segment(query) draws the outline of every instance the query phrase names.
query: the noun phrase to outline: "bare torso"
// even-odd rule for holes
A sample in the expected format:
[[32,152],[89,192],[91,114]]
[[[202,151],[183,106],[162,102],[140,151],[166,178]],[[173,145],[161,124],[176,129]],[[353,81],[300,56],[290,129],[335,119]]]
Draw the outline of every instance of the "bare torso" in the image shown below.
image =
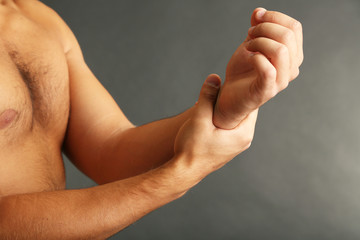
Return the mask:
[[65,134],[69,115],[69,80],[64,48],[58,38],[41,25],[36,13],[37,4],[30,0],[20,1],[0,1],[0,119],[0,196],[24,193],[56,190],[65,188],[65,177],[61,149]]

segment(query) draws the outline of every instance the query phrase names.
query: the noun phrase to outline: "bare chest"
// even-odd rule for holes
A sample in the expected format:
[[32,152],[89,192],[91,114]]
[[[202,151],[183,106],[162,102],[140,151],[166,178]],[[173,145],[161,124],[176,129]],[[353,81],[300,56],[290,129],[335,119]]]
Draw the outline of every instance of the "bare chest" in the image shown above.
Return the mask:
[[10,119],[5,118],[3,126],[0,123],[0,195],[59,189],[64,188],[65,177],[61,153],[61,147],[65,134],[68,122],[70,101],[69,92],[69,81],[67,63],[62,46],[49,32],[15,11],[2,10],[0,5],[0,115],[5,112]]
[[2,53],[0,59],[3,76],[0,75],[0,87],[7,92],[2,97],[3,106],[0,105],[1,110],[10,108],[16,110],[19,114],[17,122],[14,126],[25,129],[32,129],[35,127],[44,130],[48,135],[61,140],[65,134],[69,110],[69,86],[68,71],[65,56],[62,48],[58,42],[54,40],[49,33],[24,17],[20,15],[13,14],[7,17],[6,25],[0,18],[0,50]]

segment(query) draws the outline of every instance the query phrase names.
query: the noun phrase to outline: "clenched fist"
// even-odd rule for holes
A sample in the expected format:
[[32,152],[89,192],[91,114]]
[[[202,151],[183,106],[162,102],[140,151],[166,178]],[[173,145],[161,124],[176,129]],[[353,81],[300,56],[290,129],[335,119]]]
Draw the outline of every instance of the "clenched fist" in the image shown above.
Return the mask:
[[296,78],[299,73],[299,67],[303,61],[302,32],[302,27],[300,22],[280,12],[268,11],[262,8],[258,8],[254,10],[251,19],[251,25],[246,40],[240,45],[231,58],[227,66],[226,73],[226,79],[218,98],[215,108],[214,117],[213,121],[215,126],[225,129],[231,129],[235,127],[251,112],[258,108],[263,104],[288,86],[289,82]]

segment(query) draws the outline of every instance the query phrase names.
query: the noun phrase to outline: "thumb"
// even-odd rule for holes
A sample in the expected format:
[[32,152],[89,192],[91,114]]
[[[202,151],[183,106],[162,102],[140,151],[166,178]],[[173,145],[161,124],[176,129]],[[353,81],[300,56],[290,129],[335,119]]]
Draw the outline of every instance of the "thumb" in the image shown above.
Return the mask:
[[200,94],[198,101],[198,113],[199,115],[212,118],[213,112],[213,111],[217,98],[221,84],[221,78],[216,74],[210,74],[206,79],[201,89]]

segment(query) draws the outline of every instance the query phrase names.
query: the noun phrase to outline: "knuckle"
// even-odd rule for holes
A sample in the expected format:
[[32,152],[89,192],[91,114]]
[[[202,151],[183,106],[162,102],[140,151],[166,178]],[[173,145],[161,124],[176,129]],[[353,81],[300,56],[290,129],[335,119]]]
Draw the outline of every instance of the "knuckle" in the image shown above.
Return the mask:
[[302,31],[302,25],[300,21],[294,19],[291,25],[292,29],[296,31]]
[[292,31],[288,30],[286,31],[285,31],[283,35],[281,37],[281,41],[286,44],[287,44],[293,41],[294,39],[294,33]]
[[285,80],[283,80],[282,82],[281,80],[279,87],[279,91],[281,91],[287,88],[289,84],[289,81]]
[[[277,81],[277,92],[279,92],[283,90],[288,87],[289,83],[289,79],[288,79],[284,77],[283,77]],[[290,76],[289,77],[290,79]]]
[[216,99],[217,95],[217,92],[209,90],[205,91],[204,90],[203,94],[206,99],[210,99],[212,100]]
[[299,68],[295,68],[292,72],[291,80],[292,78],[292,80],[298,77],[300,73],[300,72]]
[[304,56],[303,52],[301,52],[299,58],[298,63],[299,67],[303,62],[304,60]]
[[265,80],[276,79],[276,70],[273,68],[267,67],[269,68],[264,69],[262,73],[262,78],[267,79]]
[[288,50],[286,46],[284,45],[280,45],[275,51],[275,55],[281,57],[288,55]]
[[216,86],[211,85],[213,84],[206,84],[202,89],[202,90],[201,94],[207,99],[211,99],[211,100],[216,98],[218,94],[219,88]]

